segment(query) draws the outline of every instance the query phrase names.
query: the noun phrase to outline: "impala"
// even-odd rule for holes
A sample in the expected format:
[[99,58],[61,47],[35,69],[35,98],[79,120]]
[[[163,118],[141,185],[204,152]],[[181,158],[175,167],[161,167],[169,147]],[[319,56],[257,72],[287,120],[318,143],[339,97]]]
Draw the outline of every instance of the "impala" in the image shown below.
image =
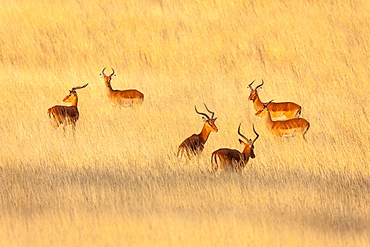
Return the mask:
[[56,105],[48,109],[48,113],[49,117],[52,121],[53,126],[56,128],[63,124],[64,124],[64,130],[67,124],[68,125],[72,125],[73,130],[75,130],[75,126],[77,121],[79,117],[79,112],[77,106],[78,102],[78,98],[77,93],[75,90],[84,88],[89,84],[86,84],[80,87],[75,87],[70,90],[70,94],[66,96],[63,100],[63,102],[69,102],[73,105],[69,106],[59,105]]
[[141,105],[143,102],[144,98],[144,94],[139,91],[135,89],[121,90],[113,90],[111,84],[111,80],[115,73],[114,69],[112,67],[112,71],[113,71],[110,75],[106,75],[104,72],[106,68],[105,67],[102,71],[101,77],[104,78],[107,94],[110,101],[113,106],[120,105],[118,106],[128,107],[136,105]]
[[[291,102],[279,102],[275,103],[272,103],[268,105],[268,109],[270,112],[272,118],[281,120],[286,119],[290,119],[295,118],[300,116],[302,108],[298,104]],[[261,102],[258,93],[259,90],[262,89],[262,86],[264,83],[263,79],[261,84],[257,86],[253,89],[252,85],[254,81],[248,85],[250,92],[251,90],[248,100],[253,101],[254,108],[257,112],[262,109],[265,103]]]
[[198,134],[194,134],[183,141],[178,148],[178,151],[177,156],[182,159],[185,155],[186,155],[188,159],[191,159],[193,155],[194,156],[198,155],[203,151],[204,147],[205,144],[211,132],[217,132],[218,128],[216,127],[215,122],[217,118],[214,118],[214,112],[212,112],[208,109],[206,105],[205,106],[208,112],[212,114],[211,117],[204,113],[198,112],[198,111],[195,105],[195,112],[203,116],[202,118],[204,123],[204,125],[200,133]]
[[309,122],[306,120],[302,118],[296,118],[290,119],[283,121],[273,121],[268,106],[272,101],[271,99],[271,101],[263,105],[263,108],[256,113],[255,115],[266,118],[265,119],[265,123],[267,127],[271,132],[274,135],[279,137],[288,136],[294,136],[298,133],[305,141],[305,135],[308,130],[310,126]]
[[254,149],[254,142],[258,139],[259,135],[255,130],[253,125],[253,130],[256,135],[254,140],[246,138],[240,131],[241,123],[238,128],[238,133],[245,141],[239,139],[239,141],[244,147],[242,152],[234,149],[222,148],[212,153],[211,160],[212,167],[212,171],[215,172],[219,169],[222,170],[227,170],[227,169],[235,171],[241,171],[246,165],[250,158],[255,158]]

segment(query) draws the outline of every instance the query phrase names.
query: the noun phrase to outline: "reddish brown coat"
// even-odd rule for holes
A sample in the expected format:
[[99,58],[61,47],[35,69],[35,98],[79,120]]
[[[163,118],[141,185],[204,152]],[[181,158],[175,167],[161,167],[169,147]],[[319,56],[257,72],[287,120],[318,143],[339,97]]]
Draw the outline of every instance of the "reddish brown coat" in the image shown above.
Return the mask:
[[301,137],[306,140],[305,135],[310,127],[310,123],[305,119],[301,118],[287,119],[289,120],[279,121],[273,121],[270,112],[268,108],[268,106],[271,102],[271,101],[266,104],[265,104],[263,109],[259,110],[256,114],[257,116],[264,117],[266,126],[270,131],[272,134],[278,137],[289,136],[294,136],[297,134]]
[[76,89],[80,89],[85,87],[89,84],[87,84],[81,87],[75,87],[71,90],[69,95],[66,96],[63,100],[63,102],[70,102],[71,106],[56,105],[48,109],[48,113],[49,117],[52,121],[52,125],[56,128],[63,124],[65,128],[68,125],[72,125],[73,130],[75,127],[76,123],[79,118],[79,113],[77,105],[78,105],[78,98],[77,94]]
[[241,171],[245,167],[248,162],[250,158],[255,158],[254,147],[254,142],[258,139],[259,135],[255,130],[253,125],[253,130],[257,137],[253,140],[247,138],[240,133],[240,126],[239,124],[238,133],[245,141],[239,139],[239,142],[245,146],[242,152],[235,149],[223,148],[217,150],[212,153],[211,160],[211,168],[214,173],[218,170],[224,170]]
[[[270,112],[272,119],[279,119],[281,120],[286,119],[290,119],[299,117],[301,115],[302,107],[299,105],[295,103],[291,102],[272,102],[268,105],[268,109]],[[253,103],[254,108],[257,112],[262,109],[265,103],[262,102],[259,97],[258,92],[261,88],[264,83],[262,79],[262,84],[258,85],[257,87],[253,89],[252,85],[254,81],[250,84],[249,83],[250,94],[248,98],[248,100],[252,101]]]
[[112,105],[117,106],[129,107],[142,104],[144,100],[144,94],[139,91],[135,89],[121,90],[116,90],[112,89],[111,82],[112,77],[115,73],[113,69],[113,73],[107,76],[104,72],[105,68],[104,68],[101,75],[104,79],[108,98]]
[[204,124],[202,129],[200,133],[198,134],[194,134],[191,136],[187,138],[179,145],[177,155],[179,159],[183,159],[185,157],[190,160],[193,156],[199,155],[203,150],[206,142],[211,132],[217,132],[218,130],[217,125],[216,127],[215,122],[217,118],[213,118],[214,114],[214,112],[209,111],[207,107],[206,108],[212,115],[210,118],[206,113],[201,113],[197,111],[196,107],[195,106],[195,111],[199,114],[204,116],[206,117],[203,117]]

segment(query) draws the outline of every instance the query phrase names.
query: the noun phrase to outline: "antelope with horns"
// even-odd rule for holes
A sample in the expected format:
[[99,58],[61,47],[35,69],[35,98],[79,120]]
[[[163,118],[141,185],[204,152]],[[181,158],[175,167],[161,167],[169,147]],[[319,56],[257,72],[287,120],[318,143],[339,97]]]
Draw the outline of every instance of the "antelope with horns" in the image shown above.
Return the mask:
[[104,72],[106,68],[105,67],[102,71],[101,77],[104,78],[106,89],[107,94],[110,101],[113,106],[117,106],[129,107],[142,104],[144,100],[144,94],[139,91],[135,89],[120,90],[116,90],[112,89],[111,82],[112,77],[115,76],[115,72],[113,68],[112,67],[112,72],[110,75],[106,75]]
[[53,126],[56,128],[63,124],[65,129],[67,125],[72,125],[73,130],[75,130],[75,126],[77,121],[79,118],[79,112],[77,106],[78,102],[78,98],[76,90],[84,88],[89,84],[85,84],[85,85],[78,87],[74,87],[70,90],[70,94],[66,96],[63,100],[63,102],[70,102],[72,106],[56,105],[48,109],[48,113],[49,117],[52,121]]
[[271,101],[263,105],[263,108],[256,113],[255,115],[265,118],[265,122],[266,126],[270,131],[272,134],[278,137],[289,136],[294,136],[297,134],[305,140],[305,135],[310,127],[310,123],[306,120],[302,118],[296,118],[290,119],[283,121],[273,121],[268,106],[272,101],[271,99]]
[[255,130],[254,125],[253,126],[253,130],[256,136],[253,140],[246,137],[240,132],[240,129],[241,123],[238,128],[238,133],[244,140],[239,139],[239,141],[244,147],[243,151],[241,152],[235,149],[223,148],[217,150],[212,153],[211,160],[212,167],[211,168],[214,173],[218,170],[231,170],[236,172],[241,171],[245,167],[248,162],[250,158],[255,158],[254,147],[254,142],[258,139],[259,135]]
[[203,116],[202,118],[204,123],[203,127],[200,133],[198,134],[194,134],[183,141],[178,148],[178,150],[177,155],[179,159],[183,159],[185,155],[189,160],[194,156],[199,155],[203,150],[206,142],[211,132],[217,132],[218,128],[216,127],[215,122],[217,118],[214,118],[214,112],[212,112],[208,109],[206,105],[204,104],[208,112],[212,114],[211,117],[204,113],[198,112],[198,111],[195,105],[195,109],[196,113]]
[[[271,115],[272,119],[278,120],[290,119],[299,117],[301,114],[301,110],[302,110],[301,106],[295,103],[291,102],[278,102],[276,103],[272,102],[272,103],[268,105],[268,109]],[[248,100],[253,101],[254,108],[257,112],[262,109],[265,103],[261,102],[260,97],[259,99],[258,91],[261,90],[264,83],[263,79],[261,84],[253,88],[252,85],[254,81],[248,85],[249,91],[250,89],[250,94],[248,98]]]

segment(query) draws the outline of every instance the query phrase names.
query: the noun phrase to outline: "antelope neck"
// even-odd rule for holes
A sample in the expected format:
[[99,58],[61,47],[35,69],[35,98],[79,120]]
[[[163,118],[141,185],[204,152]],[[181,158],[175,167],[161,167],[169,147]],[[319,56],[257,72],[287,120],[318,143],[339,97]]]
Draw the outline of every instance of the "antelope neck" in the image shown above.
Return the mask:
[[78,99],[76,96],[71,102],[71,106],[77,107]]
[[258,94],[254,100],[253,99],[253,104],[256,111],[263,109],[264,106],[262,105],[264,105],[259,98]]
[[242,152],[242,154],[247,155],[249,155],[251,152],[251,147],[249,146],[245,146]]
[[206,126],[204,125],[202,130],[199,134],[200,138],[204,141],[204,143],[206,142],[210,134],[210,133],[211,132],[206,130]]
[[113,91],[114,91],[111,86],[110,84],[108,85],[106,85],[106,89],[109,96]]

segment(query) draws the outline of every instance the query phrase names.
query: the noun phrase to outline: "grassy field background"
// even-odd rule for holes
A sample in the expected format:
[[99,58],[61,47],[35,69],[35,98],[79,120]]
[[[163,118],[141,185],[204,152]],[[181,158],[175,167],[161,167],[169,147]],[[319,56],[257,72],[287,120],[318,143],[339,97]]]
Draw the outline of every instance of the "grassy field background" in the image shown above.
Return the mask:
[[[261,1],[203,1],[129,0],[124,2],[111,0],[70,0],[37,0],[0,1],[0,66],[2,90],[0,100],[0,246],[370,246],[370,184],[369,155],[370,145],[369,106],[370,2],[365,0]],[[270,136],[262,119],[256,117],[249,95],[248,83],[266,81],[259,97],[264,101],[293,101],[303,106],[303,116],[312,124],[305,141],[293,138],[278,139]],[[256,159],[250,161],[242,174],[209,174],[210,154],[220,147],[242,148],[238,142],[237,127],[241,121],[244,135],[253,138],[252,123],[260,134],[255,146]],[[194,105],[204,112],[203,102],[216,114],[219,132],[212,133],[201,156],[188,163],[180,163],[175,156],[179,144],[187,137],[201,130],[203,122],[194,109]],[[78,91],[80,117],[74,139],[69,127],[64,135],[62,129],[53,130],[46,113],[49,107],[60,104],[71,88],[87,83],[89,87]],[[108,102],[103,80],[99,75],[104,67],[116,69],[117,77],[111,80],[114,89],[136,88],[145,94],[144,104],[138,109],[113,108]]]

